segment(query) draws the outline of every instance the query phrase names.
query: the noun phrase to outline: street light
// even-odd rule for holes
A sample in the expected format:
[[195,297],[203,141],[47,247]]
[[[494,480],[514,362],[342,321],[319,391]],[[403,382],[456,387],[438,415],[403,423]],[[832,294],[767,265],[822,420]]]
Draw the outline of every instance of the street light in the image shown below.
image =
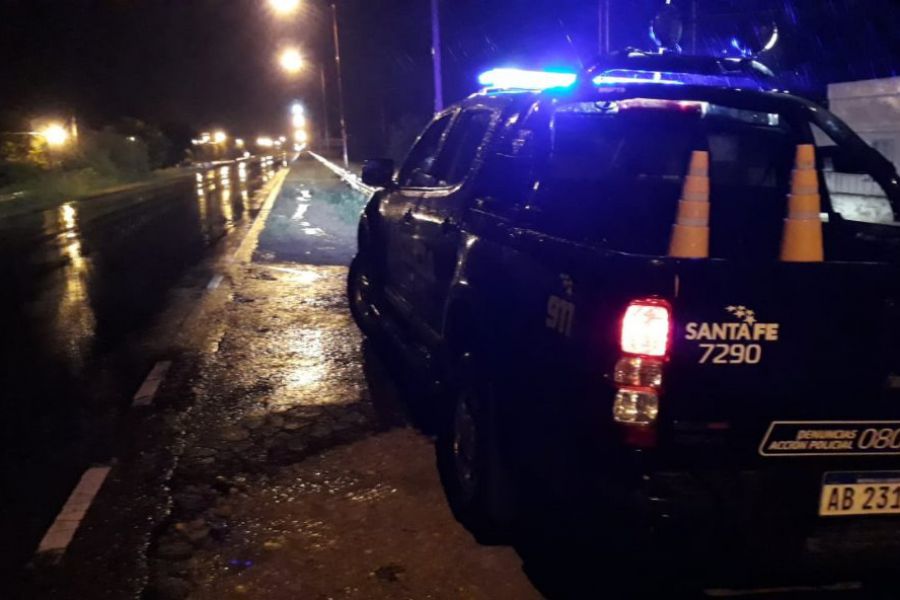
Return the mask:
[[213,140],[215,144],[221,144],[227,141],[228,137],[224,131],[216,131],[213,135]]
[[[340,113],[340,122],[343,152],[343,160],[345,168],[349,168],[348,149],[348,140],[345,115],[341,60],[339,26],[336,1],[329,2],[332,21],[332,30],[334,49],[334,60],[337,79],[338,98]],[[296,74],[302,67],[303,61],[298,51],[294,57],[288,54],[289,50],[284,50],[281,55],[280,60],[282,68],[291,75]],[[270,5],[275,12],[281,16],[291,15],[299,6],[299,0],[270,0]],[[324,66],[322,70],[323,86],[324,91]],[[326,120],[326,139],[327,137],[327,117]]]
[[50,147],[62,147],[69,141],[69,132],[64,126],[58,123],[52,123],[45,126],[44,128],[37,132],[39,136],[43,137],[44,139]]
[[306,124],[306,120],[305,113],[303,106],[298,103],[294,103],[291,108],[291,115],[292,125],[294,129],[300,129],[305,128]]
[[273,11],[280,16],[287,16],[295,13],[298,9],[300,4],[300,0],[269,0],[269,4]]
[[278,58],[281,68],[290,75],[294,75],[300,72],[303,67],[304,63],[303,57],[299,50],[295,48],[290,47],[282,50]]

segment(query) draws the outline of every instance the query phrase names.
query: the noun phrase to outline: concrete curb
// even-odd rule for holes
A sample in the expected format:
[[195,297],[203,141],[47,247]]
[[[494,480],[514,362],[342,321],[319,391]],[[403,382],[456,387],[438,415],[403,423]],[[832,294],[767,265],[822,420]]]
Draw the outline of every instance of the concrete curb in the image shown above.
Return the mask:
[[355,190],[362,193],[369,195],[373,194],[377,188],[371,187],[364,184],[357,175],[341,167],[316,153],[309,151],[309,154],[324,165],[333,172],[342,180]]

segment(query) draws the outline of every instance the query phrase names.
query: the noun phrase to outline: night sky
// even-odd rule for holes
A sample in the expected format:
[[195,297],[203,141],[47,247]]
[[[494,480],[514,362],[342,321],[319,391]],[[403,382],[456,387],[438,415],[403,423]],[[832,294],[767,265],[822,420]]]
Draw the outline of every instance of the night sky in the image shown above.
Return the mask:
[[[0,124],[8,130],[26,117],[52,112],[73,113],[90,125],[99,126],[121,117],[136,117],[171,130],[220,126],[247,137],[280,128],[291,98],[300,98],[318,115],[323,99],[316,64],[325,61],[332,120],[337,115],[327,2],[308,0],[292,23],[281,23],[268,12],[266,0],[0,0]],[[892,76],[900,65],[900,0],[700,0],[699,48],[706,53],[721,53],[743,25],[777,21],[783,41],[764,61],[785,75],[787,87],[821,98],[826,82]],[[349,127],[356,155],[383,153],[399,123],[422,122],[431,108],[428,0],[340,0]],[[446,98],[449,102],[474,91],[478,71],[497,65],[576,67],[594,56],[597,46],[597,2],[586,0],[442,0]],[[646,25],[665,0],[612,0],[612,47],[651,47]],[[297,80],[288,82],[276,67],[273,56],[287,40],[302,46],[315,67]]]

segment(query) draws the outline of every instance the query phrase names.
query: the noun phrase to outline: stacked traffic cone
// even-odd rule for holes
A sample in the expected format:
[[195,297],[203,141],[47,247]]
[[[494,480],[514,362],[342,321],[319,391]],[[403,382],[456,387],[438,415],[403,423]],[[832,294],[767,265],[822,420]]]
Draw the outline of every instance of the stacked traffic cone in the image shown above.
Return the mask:
[[684,183],[682,196],[679,202],[676,222],[673,226],[669,255],[673,257],[686,258],[707,258],[709,254],[709,214],[710,210],[709,197],[710,192],[709,171],[709,153],[705,151],[693,151],[691,158],[689,171]]
[[818,177],[815,164],[815,146],[808,144],[797,146],[795,168],[792,175],[792,186],[788,201],[788,213],[784,223],[781,251],[781,260],[785,262],[822,262],[824,258],[823,233],[820,212],[821,208]]

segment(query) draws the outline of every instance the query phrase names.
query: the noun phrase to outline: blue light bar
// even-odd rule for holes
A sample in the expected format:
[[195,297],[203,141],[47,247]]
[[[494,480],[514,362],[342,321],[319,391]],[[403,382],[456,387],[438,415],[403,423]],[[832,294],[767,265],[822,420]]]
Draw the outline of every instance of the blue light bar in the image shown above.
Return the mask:
[[682,85],[684,82],[679,79],[680,74],[672,73],[620,69],[607,71],[593,78],[594,85],[604,85],[646,83],[677,85]]
[[[746,87],[752,89],[762,89],[759,83],[742,74],[707,74],[627,69],[611,69],[596,75],[591,81],[597,87],[639,84],[714,86],[717,87]],[[578,78],[577,73],[560,71],[541,71],[512,68],[497,68],[482,73],[478,78],[480,84],[488,88],[518,90],[544,90],[556,88],[568,88],[574,85]]]
[[510,68],[498,68],[482,73],[478,78],[479,83],[484,86],[494,88],[510,89],[539,90],[570,87],[574,84],[578,74],[567,72],[537,71]]
[[658,72],[622,69],[604,71],[594,78],[593,83],[598,86],[634,84],[690,85],[733,88],[742,87],[753,89],[762,89],[760,85],[751,78],[741,74],[717,74],[713,75],[693,73],[673,72]]

